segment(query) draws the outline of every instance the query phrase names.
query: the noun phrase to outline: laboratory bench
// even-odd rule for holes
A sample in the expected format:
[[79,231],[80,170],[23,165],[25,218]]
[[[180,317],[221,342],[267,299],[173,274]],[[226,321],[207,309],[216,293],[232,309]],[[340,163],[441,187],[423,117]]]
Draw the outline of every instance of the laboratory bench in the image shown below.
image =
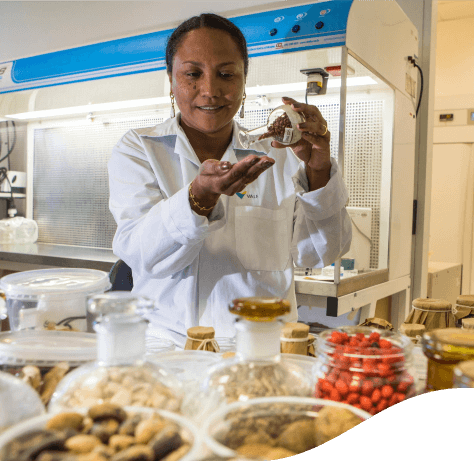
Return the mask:
[[95,269],[108,272],[118,259],[113,253],[111,249],[94,248],[64,245],[57,245],[41,243],[31,243],[29,244],[0,244],[0,273],[23,271],[56,267],[81,268]]
[[[367,272],[348,278],[344,278],[337,284],[331,281],[322,281],[312,276],[295,276],[295,287],[298,307],[305,306],[311,312],[313,308],[318,308],[318,312],[325,312],[325,316],[338,317],[359,310],[361,319],[374,317],[377,301],[387,297],[391,297],[391,308],[390,319],[393,325],[397,327],[401,324],[408,314],[410,306],[409,299],[410,280],[409,276],[393,280],[389,279],[389,269],[382,269]],[[38,243],[32,244],[0,244],[0,277],[13,272],[57,267],[82,268],[96,269],[108,272],[117,260],[111,249],[96,248]]]

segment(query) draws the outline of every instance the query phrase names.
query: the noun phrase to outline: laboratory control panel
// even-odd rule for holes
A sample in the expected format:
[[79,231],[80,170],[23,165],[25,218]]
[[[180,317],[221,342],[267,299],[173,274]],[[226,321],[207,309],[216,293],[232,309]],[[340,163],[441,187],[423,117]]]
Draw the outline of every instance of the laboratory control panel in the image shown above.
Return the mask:
[[[54,52],[9,62],[0,63],[0,93],[5,93],[30,89],[142,72],[166,69],[165,52],[167,40],[173,30],[165,30],[156,32]],[[314,3],[237,17],[229,19],[242,30],[247,42],[250,57],[328,47],[341,46],[345,44],[347,21],[353,0],[318,1]]]

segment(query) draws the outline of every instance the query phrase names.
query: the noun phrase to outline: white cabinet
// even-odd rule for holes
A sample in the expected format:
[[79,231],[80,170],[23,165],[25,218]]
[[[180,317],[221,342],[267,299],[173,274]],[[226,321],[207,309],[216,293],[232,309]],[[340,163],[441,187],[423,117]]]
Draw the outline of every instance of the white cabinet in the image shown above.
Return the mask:
[[461,293],[462,264],[442,262],[429,262],[428,273],[428,285],[427,294],[428,298],[448,300],[454,307],[457,298]]

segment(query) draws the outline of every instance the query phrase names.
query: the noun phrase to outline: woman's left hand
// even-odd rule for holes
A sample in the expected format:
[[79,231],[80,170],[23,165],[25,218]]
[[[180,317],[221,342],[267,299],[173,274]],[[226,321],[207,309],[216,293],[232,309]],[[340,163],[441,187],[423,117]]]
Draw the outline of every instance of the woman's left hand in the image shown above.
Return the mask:
[[291,98],[283,97],[282,100],[284,104],[291,105],[295,112],[302,113],[307,122],[299,124],[297,128],[302,132],[302,138],[296,143],[292,145],[284,145],[275,141],[272,142],[272,147],[277,148],[285,148],[290,147],[297,157],[305,162],[307,168],[315,172],[322,171],[327,171],[331,169],[330,154],[330,133],[327,129],[327,123],[316,106],[300,103]]

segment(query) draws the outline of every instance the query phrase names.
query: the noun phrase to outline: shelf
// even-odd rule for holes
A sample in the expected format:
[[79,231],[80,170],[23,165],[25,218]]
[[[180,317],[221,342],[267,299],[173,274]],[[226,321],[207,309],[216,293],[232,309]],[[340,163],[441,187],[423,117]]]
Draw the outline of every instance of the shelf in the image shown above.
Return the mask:
[[326,281],[318,280],[316,276],[295,276],[296,293],[329,297],[339,297],[373,286],[383,283],[388,281],[388,269],[383,269],[379,270],[373,270],[350,277],[341,279],[339,284],[336,284],[332,281]]
[[[11,198],[11,193],[9,192],[0,192],[0,199],[7,199]],[[26,194],[17,193],[13,193],[13,198],[26,198]]]

